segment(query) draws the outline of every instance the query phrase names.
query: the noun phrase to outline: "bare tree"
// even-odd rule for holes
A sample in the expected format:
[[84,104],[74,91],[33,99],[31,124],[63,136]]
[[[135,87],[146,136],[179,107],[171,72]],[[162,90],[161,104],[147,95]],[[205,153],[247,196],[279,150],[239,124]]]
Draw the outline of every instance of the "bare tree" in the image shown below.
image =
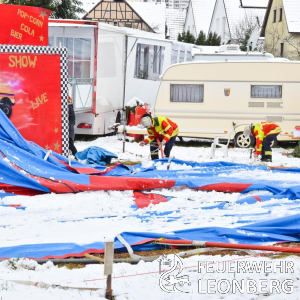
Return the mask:
[[283,39],[283,35],[276,29],[278,28],[273,28],[270,30],[266,30],[265,36],[269,35],[268,36],[267,42],[265,42],[265,46],[264,47],[265,51],[266,51],[272,54],[276,57],[280,56],[279,45],[282,41]]
[[262,16],[255,15],[250,13],[245,13],[245,15],[243,19],[241,19],[234,24],[230,37],[231,43],[236,43],[240,45],[241,46],[241,50],[246,51],[247,49],[247,44],[250,37],[253,31],[257,30],[261,30],[260,29],[262,22]]
[[300,60],[300,42],[299,35],[296,35],[292,34],[294,35],[289,35],[284,38],[283,39],[282,41],[287,43],[291,46],[293,50],[289,51],[288,52],[287,58],[291,60]]

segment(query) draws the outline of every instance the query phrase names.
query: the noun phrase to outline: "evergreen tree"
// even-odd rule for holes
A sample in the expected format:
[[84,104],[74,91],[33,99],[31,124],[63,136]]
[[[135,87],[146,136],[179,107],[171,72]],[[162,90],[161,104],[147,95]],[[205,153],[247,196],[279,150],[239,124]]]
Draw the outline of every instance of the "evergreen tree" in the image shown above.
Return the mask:
[[212,44],[213,39],[213,35],[212,32],[209,32],[209,33],[206,40],[205,45],[207,45],[211,46]]
[[182,37],[182,42],[185,42],[186,40],[186,34],[183,30],[181,37]]
[[182,42],[182,36],[179,32],[178,35],[177,40],[181,42]]
[[53,18],[68,19],[78,19],[77,14],[78,13],[85,13],[85,10],[81,8],[82,4],[82,2],[78,0],[2,0],[3,5],[4,4],[11,4],[18,5],[31,6],[38,7],[50,10],[52,11],[51,17]]
[[245,33],[244,37],[242,37],[244,38],[240,40],[240,47],[241,51],[247,51],[248,49],[248,41],[250,37],[251,33],[250,29],[249,31],[248,29]]
[[189,30],[188,30],[186,34],[185,40],[184,42],[188,43],[195,44],[195,37],[191,34]]
[[214,46],[220,46],[221,42],[221,36],[218,36],[216,32],[214,32],[212,36],[211,45]]
[[196,45],[205,45],[206,40],[206,36],[204,32],[201,30],[196,41]]

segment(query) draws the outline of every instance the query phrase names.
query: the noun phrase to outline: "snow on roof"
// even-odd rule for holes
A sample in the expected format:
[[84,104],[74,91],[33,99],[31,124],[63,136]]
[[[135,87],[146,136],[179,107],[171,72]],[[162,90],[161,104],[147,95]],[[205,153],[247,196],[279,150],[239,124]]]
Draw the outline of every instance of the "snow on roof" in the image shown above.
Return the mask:
[[184,29],[184,25],[186,17],[186,9],[168,9],[167,7],[166,12],[166,19],[168,31],[169,39],[172,40],[177,40],[178,34],[178,33],[182,33]]
[[[100,2],[100,0],[81,0],[81,1],[83,5],[80,7],[83,9],[87,12],[88,12],[93,9],[94,6]],[[79,13],[77,14],[79,18],[82,18],[86,13],[79,14]]]
[[[160,37],[165,37],[165,26],[166,18],[165,13],[166,7],[165,3],[153,3],[135,2],[127,1],[128,3],[140,16],[154,31],[160,35]],[[82,8],[87,12],[91,11],[97,4],[101,2],[101,0],[80,0],[83,4]],[[82,18],[86,14],[84,13],[82,14],[78,14],[78,17]]]
[[195,21],[196,32],[197,36],[201,30],[205,33],[207,34],[209,30],[210,25],[216,1],[217,0],[191,0],[190,5],[192,8]]
[[249,18],[254,18],[258,17],[260,23],[262,26],[264,16],[267,9],[263,8],[241,8],[240,5],[240,0],[224,0],[225,9],[231,36],[233,36],[235,31],[235,26],[236,28],[237,24],[243,20],[245,20],[246,16]]
[[287,22],[288,30],[290,32],[300,32],[300,9],[299,0],[283,0],[283,4],[286,18]]
[[252,7],[263,8],[267,8],[269,0],[241,0],[243,8],[244,7]]
[[164,38],[165,36],[166,10],[166,6],[165,3],[159,3],[137,2],[132,2],[128,1],[128,3],[140,16],[154,31],[162,37]]

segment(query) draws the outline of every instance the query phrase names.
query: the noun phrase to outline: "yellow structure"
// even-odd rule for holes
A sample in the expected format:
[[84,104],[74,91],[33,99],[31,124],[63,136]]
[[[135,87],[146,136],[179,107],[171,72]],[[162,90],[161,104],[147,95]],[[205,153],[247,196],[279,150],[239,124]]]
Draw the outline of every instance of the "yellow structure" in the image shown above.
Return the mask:
[[272,53],[275,57],[284,57],[293,60],[300,60],[300,11],[299,0],[269,0],[269,1],[261,33],[261,37],[265,37],[265,51]]

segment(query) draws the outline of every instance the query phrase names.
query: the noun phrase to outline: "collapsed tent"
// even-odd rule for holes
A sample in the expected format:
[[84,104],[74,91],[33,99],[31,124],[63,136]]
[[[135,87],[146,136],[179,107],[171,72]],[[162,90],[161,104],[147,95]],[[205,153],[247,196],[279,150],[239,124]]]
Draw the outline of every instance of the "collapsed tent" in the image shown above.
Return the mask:
[[[266,190],[276,195],[286,193],[286,184],[279,180],[261,180],[257,178],[240,178],[240,172],[251,171],[261,171],[270,172],[265,166],[252,166],[225,162],[195,163],[173,159],[171,165],[166,159],[150,162],[148,167],[142,164],[133,167],[121,165],[109,169],[98,165],[85,165],[74,161],[71,168],[66,158],[54,152],[50,153],[46,150],[33,143],[27,142],[4,114],[0,109],[0,152],[3,158],[0,162],[0,190],[10,193],[25,195],[35,195],[45,193],[74,193],[83,191],[104,190],[146,190],[160,188],[167,188],[179,186],[187,186],[191,188],[210,191],[231,192],[240,192],[245,193],[255,190]],[[291,183],[288,188],[299,185],[299,180]],[[287,169],[271,171],[288,173]],[[293,174],[300,171],[292,169]]]
[[0,109],[0,152],[3,158],[0,161],[0,189],[6,192],[24,195],[35,195],[43,193],[71,193],[92,190],[135,190],[151,189],[161,187],[172,187],[175,183],[174,181],[150,179],[145,178],[138,181],[134,178],[129,178],[125,177],[120,179],[98,176],[107,171],[105,167],[98,166],[93,168],[77,162],[72,162],[72,168],[68,164],[68,160],[62,156],[54,152],[49,155],[48,151],[33,143],[27,142]]
[[[300,224],[300,214],[296,215],[253,224],[232,228],[211,227],[203,228],[199,228],[177,231],[170,233],[128,232],[122,232],[121,237],[130,245],[131,245],[134,251],[140,251],[158,249],[163,248],[159,245],[152,242],[162,239],[197,241],[229,243],[256,245],[261,245],[266,243],[287,242],[300,242],[299,232]],[[44,258],[64,258],[72,256],[77,257],[81,257],[86,253],[104,253],[105,249],[104,241],[85,245],[79,245],[70,243],[40,244],[26,245],[0,248],[0,259],[5,259],[13,257]],[[114,242],[114,246],[117,251],[126,251],[125,245],[116,237]]]
[[[273,199],[292,199],[296,205],[300,200],[299,169],[280,169],[270,171],[266,166],[254,166],[224,162],[195,163],[174,159],[170,162],[166,159],[149,162],[134,166],[115,165],[112,169],[97,165],[85,165],[74,161],[70,167],[67,159],[56,153],[47,151],[35,144],[25,141],[16,129],[0,110],[0,152],[3,157],[0,161],[0,190],[5,191],[0,194],[0,198],[6,197],[17,194],[24,195],[35,195],[49,193],[72,193],[84,191],[103,190],[149,190],[176,187],[187,187],[197,190],[246,193],[257,190],[269,192],[274,195],[253,196],[238,200],[236,204],[264,202]],[[299,241],[299,234],[300,214],[233,228],[211,227],[197,228],[166,233],[125,232],[121,235],[129,244],[134,246],[134,250],[157,249],[159,245],[150,243],[159,238],[192,240],[254,244],[272,243],[282,241]],[[70,243],[54,243],[23,245],[0,248],[0,258],[17,257],[48,258],[46,257],[60,258],[72,256],[82,256],[83,252],[95,253],[104,251],[104,242],[98,242],[93,244],[81,245]],[[137,209],[142,209],[152,205],[170,201],[170,197],[153,193],[140,193],[134,192]],[[133,214],[124,217],[133,217],[146,219],[147,215],[156,218],[166,218],[171,221],[181,218],[173,214],[176,210],[170,211],[156,212],[150,211],[145,214]],[[225,210],[228,202],[223,202],[216,205],[193,208],[196,213],[202,213],[206,210]],[[2,204],[3,209],[16,208],[19,212],[26,211],[26,207],[17,204],[11,205]],[[236,223],[253,223],[253,217],[249,218],[237,218]],[[120,251],[125,249],[122,243],[116,238],[115,247]],[[297,213],[298,208],[292,205],[293,213]],[[263,212],[262,219],[270,212]],[[289,178],[288,182],[284,178],[280,174]],[[241,176],[242,171],[249,175]],[[105,216],[108,218],[116,216]]]

